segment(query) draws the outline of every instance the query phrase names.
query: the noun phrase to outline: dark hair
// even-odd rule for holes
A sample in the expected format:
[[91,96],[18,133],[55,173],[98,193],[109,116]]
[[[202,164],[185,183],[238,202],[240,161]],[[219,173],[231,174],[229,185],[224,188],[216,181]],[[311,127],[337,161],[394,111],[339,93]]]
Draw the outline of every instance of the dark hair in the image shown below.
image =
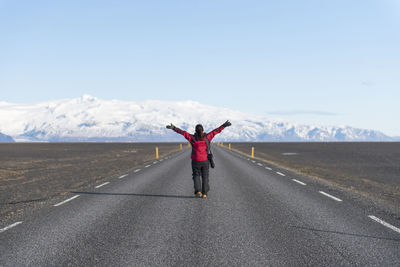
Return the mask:
[[195,135],[197,139],[203,140],[205,136],[204,129],[202,125],[201,124],[197,124],[199,125],[196,125],[195,130]]

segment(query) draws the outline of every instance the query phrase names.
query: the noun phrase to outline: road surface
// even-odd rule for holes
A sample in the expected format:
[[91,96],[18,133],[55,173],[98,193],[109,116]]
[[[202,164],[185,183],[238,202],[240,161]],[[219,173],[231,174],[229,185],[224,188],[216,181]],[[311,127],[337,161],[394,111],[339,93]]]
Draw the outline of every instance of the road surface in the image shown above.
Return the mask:
[[193,197],[193,186],[191,178],[190,149],[121,175],[93,188],[89,191],[72,192],[62,200],[40,210],[34,215],[22,221],[0,226],[0,266],[213,266],[317,266],[400,266],[400,219],[365,203],[356,196],[322,184],[305,177],[301,177],[240,155],[219,147],[213,147],[217,167],[211,171],[211,190],[207,199],[197,199]]

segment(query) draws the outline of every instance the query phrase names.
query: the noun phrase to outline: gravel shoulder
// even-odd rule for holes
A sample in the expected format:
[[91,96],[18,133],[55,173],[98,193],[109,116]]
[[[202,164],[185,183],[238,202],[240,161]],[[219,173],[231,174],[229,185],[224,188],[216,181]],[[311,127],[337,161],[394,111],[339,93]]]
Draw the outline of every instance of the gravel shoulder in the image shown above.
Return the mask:
[[31,212],[75,190],[81,190],[103,182],[110,177],[117,176],[139,166],[155,160],[155,147],[159,148],[160,158],[179,151],[179,143],[10,143],[2,143],[0,147],[0,219],[1,225],[10,220],[14,220]]
[[396,142],[389,143],[232,143],[232,150],[251,156],[251,147],[255,147],[255,158],[271,163],[299,174],[304,175],[334,186],[359,194],[383,205],[390,211],[400,215],[400,208],[398,204],[400,201],[400,143]]

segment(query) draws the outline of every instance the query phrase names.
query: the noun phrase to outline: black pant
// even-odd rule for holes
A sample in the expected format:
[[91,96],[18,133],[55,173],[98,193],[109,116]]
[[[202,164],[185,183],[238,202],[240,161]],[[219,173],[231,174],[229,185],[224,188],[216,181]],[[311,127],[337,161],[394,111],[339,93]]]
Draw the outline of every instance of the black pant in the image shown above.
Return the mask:
[[[206,194],[209,190],[209,161],[193,161],[192,159],[192,172],[194,184],[194,188],[195,194],[198,192],[202,192],[202,194]],[[202,184],[200,181],[200,176],[202,179]]]

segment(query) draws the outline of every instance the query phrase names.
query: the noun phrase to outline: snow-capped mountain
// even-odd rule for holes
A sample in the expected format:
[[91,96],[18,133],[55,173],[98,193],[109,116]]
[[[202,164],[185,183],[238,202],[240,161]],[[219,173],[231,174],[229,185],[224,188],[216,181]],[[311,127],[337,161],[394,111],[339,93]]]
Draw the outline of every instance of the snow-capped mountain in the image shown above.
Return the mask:
[[13,138],[7,135],[0,133],[0,142],[14,142]]
[[343,127],[315,126],[270,120],[264,117],[259,117],[225,108],[204,105],[197,102],[189,101],[176,102],[156,101],[131,102],[115,100],[105,101],[89,95],[85,95],[74,99],[65,99],[32,104],[17,104],[0,102],[0,130],[4,133],[11,136],[17,141],[136,141],[140,142],[155,141],[182,141],[183,137],[165,128],[170,122],[183,129],[192,132],[197,123],[202,123],[207,131],[214,129],[228,119],[232,122],[233,126],[226,129],[223,134],[217,136],[216,140],[225,141],[392,141],[392,138],[377,131]]

